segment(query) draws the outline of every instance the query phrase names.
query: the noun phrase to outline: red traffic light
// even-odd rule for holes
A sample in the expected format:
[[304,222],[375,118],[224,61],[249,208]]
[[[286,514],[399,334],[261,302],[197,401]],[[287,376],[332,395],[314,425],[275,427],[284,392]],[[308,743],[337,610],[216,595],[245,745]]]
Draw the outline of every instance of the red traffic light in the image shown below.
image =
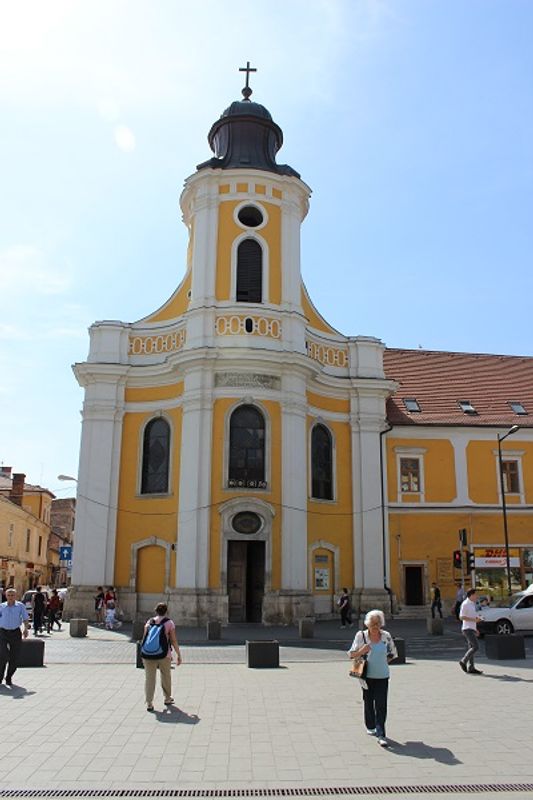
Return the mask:
[[453,553],[453,566],[457,569],[461,569],[462,567],[462,555],[460,550],[454,550]]

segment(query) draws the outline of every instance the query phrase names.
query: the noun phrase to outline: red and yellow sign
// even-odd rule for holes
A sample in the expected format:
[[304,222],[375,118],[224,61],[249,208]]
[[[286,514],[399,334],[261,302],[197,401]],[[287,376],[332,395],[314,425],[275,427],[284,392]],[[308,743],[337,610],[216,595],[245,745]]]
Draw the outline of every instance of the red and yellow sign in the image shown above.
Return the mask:
[[[506,558],[506,551],[505,547],[497,547],[493,548],[474,548],[475,560],[475,568],[505,568],[507,563]],[[520,552],[518,548],[509,548],[510,567],[520,567]]]

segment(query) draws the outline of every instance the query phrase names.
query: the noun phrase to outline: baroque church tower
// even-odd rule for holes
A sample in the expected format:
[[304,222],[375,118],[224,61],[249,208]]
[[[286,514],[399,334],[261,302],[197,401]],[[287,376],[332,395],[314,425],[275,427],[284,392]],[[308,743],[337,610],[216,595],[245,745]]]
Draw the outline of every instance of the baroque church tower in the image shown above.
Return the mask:
[[334,596],[347,585],[361,610],[385,604],[388,549],[383,510],[382,432],[387,428],[385,404],[395,385],[383,375],[383,344],[373,337],[343,337],[326,322],[311,303],[300,275],[300,228],[308,210],[310,190],[292,167],[275,162],[284,136],[266,108],[250,99],[249,66],[242,100],[233,102],[213,125],[207,138],[214,155],[186,179],[180,203],[189,238],[185,276],[173,296],[160,308],[134,324],[103,320],[91,326],[89,359],[73,368],[85,392],[78,487],[77,521],[70,605],[71,613],[89,613],[96,585],[116,585],[123,610],[132,618],[152,612],[155,603],[164,597],[175,620],[181,624],[198,624],[210,620],[278,623],[334,613]]

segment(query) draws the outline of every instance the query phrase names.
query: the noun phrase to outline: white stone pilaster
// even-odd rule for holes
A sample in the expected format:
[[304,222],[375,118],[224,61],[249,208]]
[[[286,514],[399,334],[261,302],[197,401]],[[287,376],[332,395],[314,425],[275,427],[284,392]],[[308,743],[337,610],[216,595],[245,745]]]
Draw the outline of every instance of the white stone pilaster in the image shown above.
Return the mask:
[[294,591],[307,591],[307,466],[306,455],[306,378],[293,372],[282,376],[282,588]]
[[209,541],[211,492],[212,436],[212,395],[213,373],[212,368],[193,367],[185,375],[185,389],[183,397],[182,435],[181,440],[179,506],[176,558],[176,577],[177,589],[206,589],[208,584]]
[[72,584],[76,586],[114,584],[114,574],[116,528],[124,394],[124,382],[118,375],[100,376],[91,379],[86,385],[86,396],[84,404],[77,493],[76,530],[73,554]]
[[218,182],[211,174],[195,176],[193,194],[190,200],[191,205],[190,212],[194,219],[194,233],[192,255],[191,299],[190,308],[210,306],[214,303],[216,275],[219,201],[218,196]]

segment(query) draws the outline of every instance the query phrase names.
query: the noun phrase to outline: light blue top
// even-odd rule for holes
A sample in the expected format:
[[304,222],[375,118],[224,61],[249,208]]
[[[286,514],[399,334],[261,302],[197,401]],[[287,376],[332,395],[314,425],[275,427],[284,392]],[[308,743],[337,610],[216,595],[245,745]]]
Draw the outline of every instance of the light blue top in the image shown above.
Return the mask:
[[15,630],[21,626],[23,622],[28,620],[29,616],[25,606],[21,601],[15,601],[14,605],[10,606],[5,602],[0,604],[0,628],[8,630]]
[[380,679],[389,678],[390,673],[387,658],[387,646],[385,642],[381,641],[377,643],[370,642],[370,651],[367,657],[367,668],[366,677],[374,679]]

